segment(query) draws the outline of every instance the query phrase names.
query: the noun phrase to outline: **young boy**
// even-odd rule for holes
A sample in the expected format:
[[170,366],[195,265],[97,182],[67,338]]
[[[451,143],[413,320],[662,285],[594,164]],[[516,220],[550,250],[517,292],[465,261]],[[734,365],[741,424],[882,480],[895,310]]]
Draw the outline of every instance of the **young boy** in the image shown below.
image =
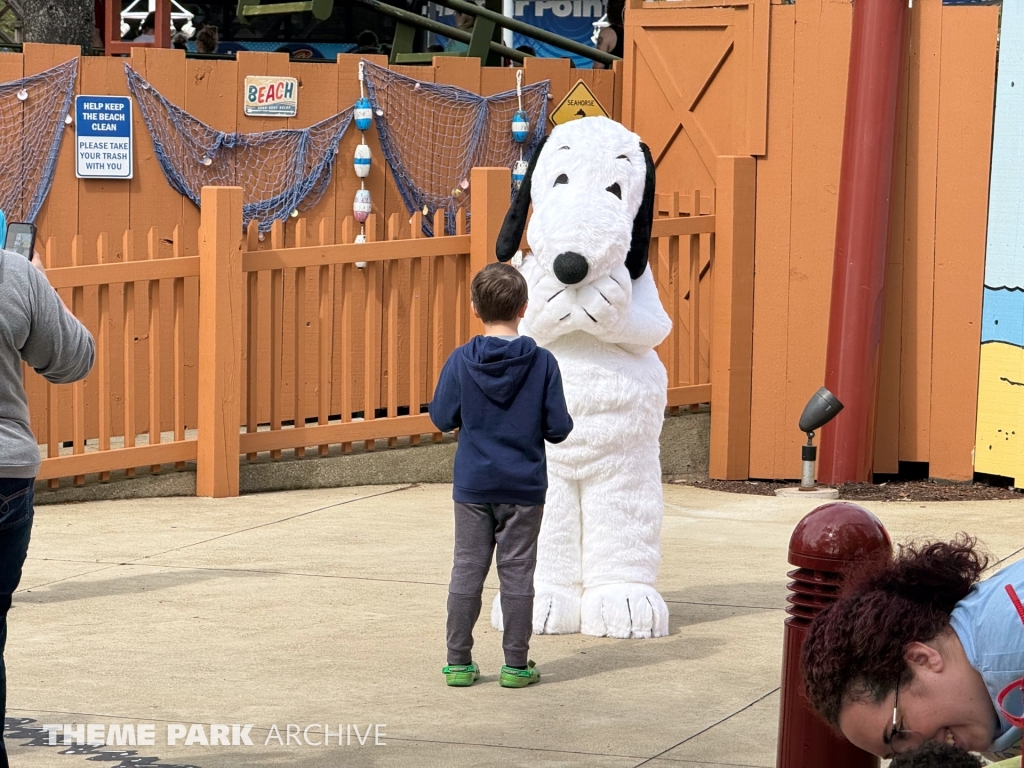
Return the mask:
[[[896,755],[889,768],[981,768],[982,762],[978,757],[957,746],[934,742],[926,742],[915,751]],[[1002,762],[994,765],[1003,766]],[[1020,765],[1018,757],[1017,765]]]
[[564,399],[559,369],[555,358],[529,338],[517,335],[527,302],[527,284],[518,270],[506,264],[492,263],[480,271],[470,284],[473,313],[484,323],[485,333],[454,351],[443,368],[429,411],[433,423],[443,432],[460,429],[454,474],[455,552],[447,606],[447,665],[443,670],[448,686],[470,686],[481,675],[472,658],[472,630],[480,614],[482,590],[496,545],[504,627],[503,645],[505,660],[498,679],[502,687],[521,688],[538,681],[541,675],[527,656],[532,629],[536,551],[547,487],[545,440],[556,444],[566,439],[573,427]]

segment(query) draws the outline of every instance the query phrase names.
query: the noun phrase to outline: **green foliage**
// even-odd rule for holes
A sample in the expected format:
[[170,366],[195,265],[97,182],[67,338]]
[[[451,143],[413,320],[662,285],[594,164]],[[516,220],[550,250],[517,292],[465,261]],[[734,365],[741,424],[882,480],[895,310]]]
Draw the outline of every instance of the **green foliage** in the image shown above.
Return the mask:
[[13,10],[9,9],[6,5],[0,2],[0,8],[4,8],[5,12],[0,17],[0,35],[12,41],[15,39],[15,17]]

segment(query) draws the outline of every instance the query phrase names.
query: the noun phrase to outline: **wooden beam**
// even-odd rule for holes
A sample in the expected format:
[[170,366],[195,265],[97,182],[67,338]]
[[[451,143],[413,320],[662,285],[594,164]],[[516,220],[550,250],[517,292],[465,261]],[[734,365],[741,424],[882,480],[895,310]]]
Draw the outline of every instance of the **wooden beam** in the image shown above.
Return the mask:
[[298,248],[276,249],[245,253],[242,258],[242,272],[254,272],[279,269],[390,260],[469,253],[471,246],[471,239],[469,235],[426,238],[417,240],[414,246],[407,240],[386,241]]
[[667,407],[690,405],[696,405],[704,403],[712,403],[712,410],[714,407],[712,396],[712,384],[700,384],[668,388]]
[[436,429],[430,419],[429,414],[416,415],[348,422],[338,422],[326,425],[318,425],[296,428],[240,434],[240,447],[242,452],[252,453],[293,448],[298,446],[347,443],[412,435],[434,433]]
[[47,278],[53,288],[67,288],[141,281],[193,277],[200,275],[200,258],[196,256],[171,259],[114,263],[105,263],[47,269]]
[[41,480],[103,472],[115,470],[196,460],[197,454],[197,440],[187,440],[149,445],[99,451],[47,458],[42,461],[37,479]]
[[715,253],[712,265],[713,302],[712,317],[711,380],[715,395],[711,411],[711,447],[709,473],[713,479],[747,479],[749,463],[753,324],[755,160],[748,156],[725,156],[719,159],[717,170],[717,215],[720,225],[715,236]]
[[668,218],[655,219],[652,226],[652,238],[657,238],[671,236],[682,236],[707,233],[714,233],[716,229],[716,216],[712,215],[672,217]]
[[242,189],[238,187],[203,187],[201,194],[200,260],[199,389],[197,472],[196,495],[216,497],[237,496],[239,492],[239,429],[241,422],[240,395],[242,328],[244,310],[242,260]]
[[734,29],[730,27],[725,30],[722,34],[722,40],[721,51],[714,65],[695,94],[688,107],[688,111],[693,112],[696,108],[707,89],[719,72],[722,66],[734,48],[735,40],[735,34]]
[[[469,274],[468,279],[472,280],[475,275],[489,263],[496,261],[496,243],[507,211],[511,185],[511,171],[505,167],[496,168],[483,167],[471,169],[471,187],[473,198],[473,205],[477,213],[473,220],[471,239]],[[469,319],[469,331],[471,336],[483,334],[483,323],[471,313]]]

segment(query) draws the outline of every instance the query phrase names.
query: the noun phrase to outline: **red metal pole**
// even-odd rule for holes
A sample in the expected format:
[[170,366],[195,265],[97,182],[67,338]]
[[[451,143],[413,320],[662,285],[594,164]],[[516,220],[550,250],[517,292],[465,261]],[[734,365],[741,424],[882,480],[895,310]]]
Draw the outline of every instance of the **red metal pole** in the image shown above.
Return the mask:
[[819,479],[826,483],[869,481],[873,462],[875,423],[890,205],[902,79],[910,17],[908,0],[858,0],[854,3],[851,47],[826,364],[825,386],[846,406],[830,428],[822,432]]
[[797,568],[789,573],[788,617],[785,621],[778,746],[776,768],[878,768],[880,762],[878,758],[853,746],[812,711],[806,700],[800,666],[800,653],[808,628],[815,616],[828,605],[835,601],[844,573],[857,564],[873,558],[891,556],[891,541],[880,521],[867,510],[847,502],[833,502],[819,507],[804,517],[794,530],[789,547],[789,562]]
[[106,0],[104,9],[105,15],[105,34],[104,41],[105,55],[109,56],[113,55],[115,46],[121,41],[119,8],[121,3],[116,0]]
[[155,14],[154,47],[161,48],[170,48],[171,28],[171,0],[157,0]]

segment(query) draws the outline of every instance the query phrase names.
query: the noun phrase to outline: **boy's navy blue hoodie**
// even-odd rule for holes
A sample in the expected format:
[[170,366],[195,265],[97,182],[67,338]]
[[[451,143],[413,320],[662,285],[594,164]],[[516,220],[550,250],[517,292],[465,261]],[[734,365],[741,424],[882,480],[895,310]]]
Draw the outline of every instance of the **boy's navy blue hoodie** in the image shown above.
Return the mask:
[[454,501],[475,504],[499,503],[535,506],[544,504],[547,490],[547,473],[544,441],[558,443],[566,439],[574,426],[565,403],[558,364],[553,355],[526,336],[509,341],[498,337],[477,336],[453,352],[442,370],[429,411],[433,423],[442,431],[460,430],[454,473]]

